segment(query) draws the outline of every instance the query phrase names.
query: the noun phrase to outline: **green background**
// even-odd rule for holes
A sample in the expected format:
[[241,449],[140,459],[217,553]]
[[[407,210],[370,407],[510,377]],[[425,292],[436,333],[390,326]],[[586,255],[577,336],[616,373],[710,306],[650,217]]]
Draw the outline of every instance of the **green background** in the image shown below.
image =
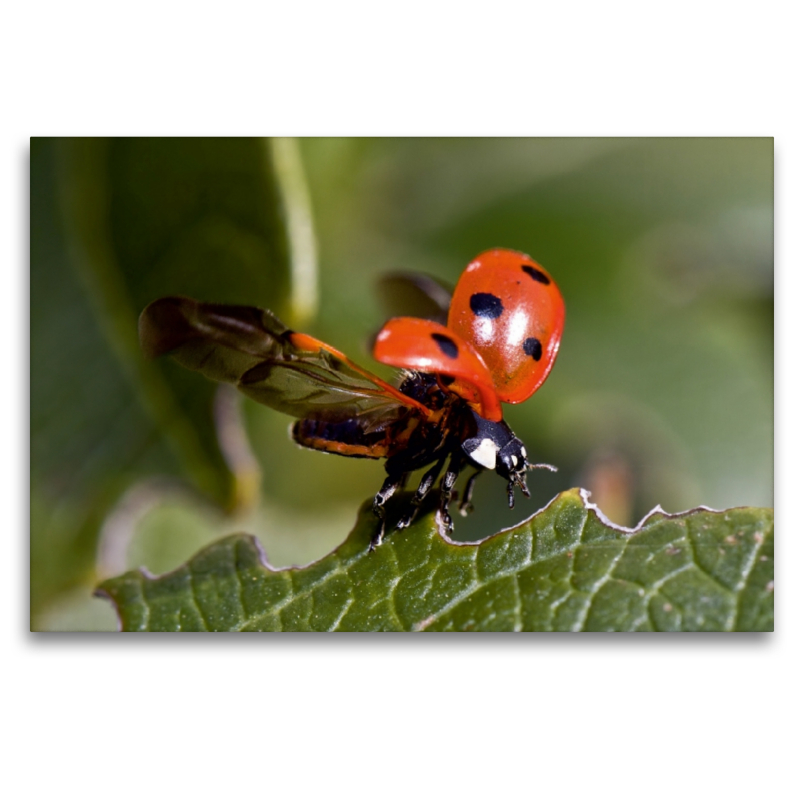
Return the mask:
[[[477,482],[474,517],[456,520],[456,536],[473,540],[519,521],[564,489],[582,484],[613,521],[631,525],[658,502],[670,513],[701,504],[716,508],[772,505],[773,355],[773,141],[743,139],[307,139],[299,142],[319,255],[319,307],[302,327],[370,367],[367,342],[384,318],[374,290],[379,275],[397,270],[425,271],[454,283],[466,263],[483,249],[499,246],[524,250],[550,270],[564,293],[568,313],[560,355],[547,383],[528,402],[507,410],[507,418],[534,459],[556,464],[560,472],[531,474],[532,499],[507,510],[503,483],[489,475]],[[254,140],[34,140],[31,144],[31,622],[33,629],[114,629],[112,609],[90,595],[95,582],[130,567],[144,566],[156,573],[177,567],[202,545],[226,533],[245,530],[260,537],[273,565],[303,563],[330,551],[351,529],[359,504],[380,486],[382,464],[297,450],[286,435],[289,419],[245,400],[241,405],[248,439],[261,470],[259,503],[228,514],[237,487],[218,449],[211,414],[215,388],[167,363],[146,365],[136,352],[135,317],[148,301],[172,293],[265,306],[293,318],[281,185],[269,142]]]

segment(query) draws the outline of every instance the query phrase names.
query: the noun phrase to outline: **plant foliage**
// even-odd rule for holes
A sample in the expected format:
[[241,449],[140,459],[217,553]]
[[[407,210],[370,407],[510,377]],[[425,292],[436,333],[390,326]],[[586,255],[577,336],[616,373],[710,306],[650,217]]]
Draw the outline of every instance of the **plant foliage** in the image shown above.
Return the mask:
[[410,631],[414,630],[557,631],[769,631],[773,629],[773,523],[771,510],[747,508],[716,511],[701,508],[671,516],[656,509],[634,530],[609,525],[579,489],[559,494],[547,507],[518,526],[474,544],[456,544],[438,535],[432,513],[425,514],[406,532],[393,535],[372,554],[367,547],[376,522],[366,504],[351,535],[335,552],[304,568],[271,569],[256,538],[243,534],[231,535],[207,547],[176,571],[156,578],[137,570],[102,583],[97,593],[112,600],[125,631]]

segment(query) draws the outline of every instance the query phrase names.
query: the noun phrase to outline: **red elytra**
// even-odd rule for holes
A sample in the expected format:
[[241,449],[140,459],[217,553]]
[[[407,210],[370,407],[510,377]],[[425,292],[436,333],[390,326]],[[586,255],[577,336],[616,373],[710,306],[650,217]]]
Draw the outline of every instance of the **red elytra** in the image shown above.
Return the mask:
[[499,401],[513,404],[522,402],[531,396],[544,382],[556,359],[564,326],[565,308],[561,293],[549,273],[526,254],[508,249],[493,249],[480,254],[467,267],[456,286],[448,316],[448,328],[468,342],[482,358],[490,372]]
[[519,403],[531,396],[543,383],[555,362],[564,325],[565,309],[561,293],[549,273],[526,254],[508,249],[493,249],[480,254],[467,267],[455,288],[446,327],[431,321],[405,317],[390,320],[378,336],[373,354],[376,360],[393,366],[447,375],[457,379],[447,387],[477,407],[482,416],[493,421],[502,420],[500,402]]
[[502,412],[494,387],[492,377],[482,359],[469,344],[448,328],[434,321],[409,317],[399,317],[391,320],[383,327],[377,336],[373,351],[376,360],[391,366],[450,376],[458,380],[446,387],[469,402],[480,406],[482,416],[493,421],[501,421]]

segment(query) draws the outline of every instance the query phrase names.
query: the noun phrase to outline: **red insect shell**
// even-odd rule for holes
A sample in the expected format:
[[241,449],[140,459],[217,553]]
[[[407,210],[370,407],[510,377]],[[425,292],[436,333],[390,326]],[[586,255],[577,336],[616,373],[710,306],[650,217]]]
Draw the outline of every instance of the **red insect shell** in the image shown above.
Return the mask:
[[502,420],[502,411],[495,392],[492,377],[479,355],[474,352],[473,348],[450,329],[434,321],[408,317],[398,317],[388,321],[376,338],[373,355],[379,362],[398,367],[451,376],[459,380],[449,387],[469,402],[480,406],[482,416],[493,421]]
[[480,254],[467,266],[456,287],[449,310],[448,329],[470,344],[482,358],[492,376],[497,396],[502,402],[519,403],[531,396],[544,382],[556,358],[564,325],[565,307],[560,291],[547,271],[525,254],[507,249],[493,249]]

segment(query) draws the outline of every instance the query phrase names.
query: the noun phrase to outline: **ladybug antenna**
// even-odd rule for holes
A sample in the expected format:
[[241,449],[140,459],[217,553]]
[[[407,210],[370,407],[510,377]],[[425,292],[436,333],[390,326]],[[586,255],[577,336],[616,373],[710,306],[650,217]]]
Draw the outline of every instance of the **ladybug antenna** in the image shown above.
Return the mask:
[[552,472],[557,472],[558,468],[554,465],[543,463],[538,464],[527,464],[527,470],[538,469],[546,469]]

